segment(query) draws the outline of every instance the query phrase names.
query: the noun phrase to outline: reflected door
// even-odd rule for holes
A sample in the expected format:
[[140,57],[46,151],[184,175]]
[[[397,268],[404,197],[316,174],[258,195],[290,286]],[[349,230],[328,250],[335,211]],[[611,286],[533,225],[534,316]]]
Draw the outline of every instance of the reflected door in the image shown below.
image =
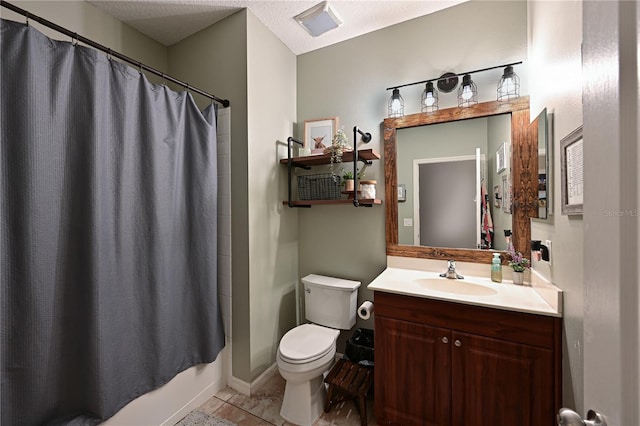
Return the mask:
[[478,247],[479,239],[479,208],[477,204],[479,186],[477,182],[478,169],[476,156],[464,156],[444,159],[439,159],[444,161],[432,161],[418,164],[417,191],[417,200],[416,204],[419,208],[415,216],[419,218],[418,234],[415,239],[415,243],[424,246],[465,248],[474,249]]

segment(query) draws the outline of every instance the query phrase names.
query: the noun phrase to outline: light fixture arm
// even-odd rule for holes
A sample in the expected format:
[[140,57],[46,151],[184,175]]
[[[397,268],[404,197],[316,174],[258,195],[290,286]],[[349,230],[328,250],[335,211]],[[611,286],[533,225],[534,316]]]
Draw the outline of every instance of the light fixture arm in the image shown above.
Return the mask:
[[466,74],[473,74],[499,68],[504,68],[510,66],[518,65],[524,63],[521,61],[517,62],[480,69],[471,71],[463,72],[455,74],[451,73],[447,73],[446,76],[442,76],[437,78],[432,78],[425,80],[399,85],[394,86],[386,88],[387,91],[409,86],[426,83],[431,81],[436,82],[442,80],[446,80],[455,77],[463,76]]

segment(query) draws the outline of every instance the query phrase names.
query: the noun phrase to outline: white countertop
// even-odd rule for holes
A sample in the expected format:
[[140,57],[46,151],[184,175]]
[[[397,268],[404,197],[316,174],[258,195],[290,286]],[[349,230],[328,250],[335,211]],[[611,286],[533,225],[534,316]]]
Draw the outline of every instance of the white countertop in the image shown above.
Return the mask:
[[[439,273],[424,270],[389,267],[368,285],[368,289],[374,291],[380,291],[405,295],[460,303],[549,316],[562,317],[561,306],[553,306],[542,297],[534,287],[515,285],[510,282],[497,283],[492,282],[489,278],[465,275],[463,280],[453,280],[439,277]],[[426,279],[439,279],[443,281],[442,288],[446,288],[447,282],[455,287],[457,281],[478,285],[486,288],[482,295],[476,295],[464,294],[464,291],[454,293],[439,291],[424,285],[419,281]],[[561,301],[561,290],[557,289],[560,293],[558,297]]]

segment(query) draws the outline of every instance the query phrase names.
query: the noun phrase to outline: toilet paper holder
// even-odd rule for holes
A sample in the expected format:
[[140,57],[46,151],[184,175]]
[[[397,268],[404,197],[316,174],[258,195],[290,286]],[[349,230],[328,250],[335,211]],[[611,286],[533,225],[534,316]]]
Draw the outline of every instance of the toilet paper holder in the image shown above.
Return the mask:
[[374,306],[373,302],[367,300],[362,303],[358,308],[357,312],[359,317],[364,320],[368,320],[373,312],[374,310]]

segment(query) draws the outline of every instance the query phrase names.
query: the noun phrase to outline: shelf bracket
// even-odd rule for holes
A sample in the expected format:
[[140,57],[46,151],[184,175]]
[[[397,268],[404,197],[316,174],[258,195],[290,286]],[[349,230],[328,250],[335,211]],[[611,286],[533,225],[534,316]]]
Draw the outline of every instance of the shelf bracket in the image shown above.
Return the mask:
[[[364,143],[369,143],[372,138],[371,134],[367,132],[364,132],[356,126],[354,126],[353,129],[354,152],[353,159],[354,189],[354,194],[353,203],[354,207],[360,207],[361,205],[358,200],[358,186],[359,188],[358,180],[357,163],[360,159],[357,147],[357,135],[360,134],[361,138]],[[363,163],[366,165],[371,165],[373,161],[362,159]]]
[[290,208],[310,208],[310,205],[297,205],[293,204],[292,199],[292,167],[300,167],[304,169],[310,169],[310,166],[296,165],[292,162],[292,143],[296,143],[303,147],[303,142],[297,140],[290,136],[287,140],[287,158],[288,180],[287,184],[288,186],[288,203],[287,203]]

